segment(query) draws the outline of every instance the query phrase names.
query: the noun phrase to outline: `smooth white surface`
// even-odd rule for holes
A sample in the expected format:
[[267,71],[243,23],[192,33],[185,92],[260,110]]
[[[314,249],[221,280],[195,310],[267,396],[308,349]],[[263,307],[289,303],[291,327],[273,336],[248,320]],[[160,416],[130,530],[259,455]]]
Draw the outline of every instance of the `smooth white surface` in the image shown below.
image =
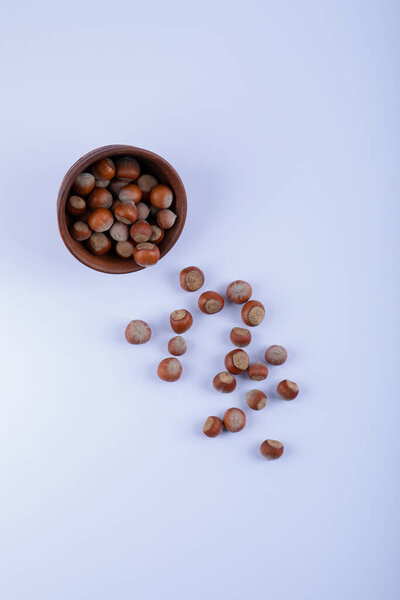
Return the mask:
[[[2,206],[1,260],[0,549],[0,596],[6,600],[242,599],[311,600],[396,599],[400,592],[395,560],[398,553],[399,362],[399,112],[399,8],[396,2],[150,2],[14,3],[2,12],[1,33],[2,98],[1,190]],[[94,147],[110,143],[131,143],[162,154],[176,167],[186,185],[189,201],[188,223],[178,244],[157,267],[129,276],[106,276],[83,267],[63,247],[56,226],[56,196],[63,174],[77,158]],[[233,395],[221,395],[211,389],[212,376],[222,368],[231,326],[240,325],[239,308],[230,306],[219,315],[205,317],[196,310],[197,294],[186,294],[177,286],[179,270],[191,263],[201,266],[207,275],[206,289],[222,291],[232,278],[248,279],[268,310],[264,324],[255,330],[251,357],[258,360],[270,343],[285,344],[290,354],[286,365],[272,369],[264,386],[269,398],[265,411],[248,413],[245,431],[211,440],[201,434],[204,419],[233,405],[244,406],[244,392],[254,386],[244,377]],[[187,336],[189,349],[182,361],[185,374],[177,384],[165,384],[154,377],[158,362],[166,355],[171,309],[192,308],[196,321]],[[122,332],[131,318],[148,320],[154,331],[152,342],[140,348],[127,345]],[[285,443],[284,457],[273,463],[259,458],[258,444],[269,436]],[[285,376],[299,382],[301,393],[293,403],[276,400],[273,389]]]

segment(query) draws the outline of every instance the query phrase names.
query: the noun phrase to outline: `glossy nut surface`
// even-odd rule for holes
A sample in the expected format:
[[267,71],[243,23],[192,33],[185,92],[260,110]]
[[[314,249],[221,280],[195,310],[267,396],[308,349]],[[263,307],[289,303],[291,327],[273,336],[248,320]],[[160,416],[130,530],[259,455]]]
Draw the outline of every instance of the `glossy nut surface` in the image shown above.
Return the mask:
[[95,186],[95,179],[93,175],[86,172],[78,174],[74,181],[72,187],[76,194],[85,196],[89,194],[93,190]]
[[145,221],[138,221],[132,225],[130,229],[130,236],[134,242],[139,243],[148,241],[151,237],[152,231],[151,225]]
[[82,214],[86,211],[86,203],[84,199],[79,196],[73,195],[68,198],[66,205],[67,210],[70,214],[74,216],[78,216]]
[[240,431],[245,427],[246,421],[246,416],[244,412],[238,408],[234,407],[227,410],[223,418],[223,422],[226,429],[231,432],[236,432]]
[[203,271],[197,267],[191,266],[183,269],[180,273],[180,285],[185,291],[192,292],[196,291],[202,287],[204,283],[205,279]]
[[251,333],[248,329],[240,327],[233,327],[230,333],[230,339],[235,346],[240,347],[246,347],[250,344],[251,340]]
[[157,263],[160,257],[160,252],[158,248],[155,244],[149,243],[140,243],[136,245],[133,252],[134,256],[135,262],[141,266],[146,267],[151,266]]
[[168,209],[161,209],[157,214],[157,222],[160,227],[164,229],[170,229],[175,223],[177,216],[174,212]]
[[259,410],[263,409],[266,405],[267,397],[265,393],[260,390],[253,389],[246,392],[246,402],[249,407],[254,410]]
[[121,242],[127,241],[129,238],[129,229],[128,225],[125,224],[117,221],[112,226],[109,231],[110,236],[114,241]]
[[92,173],[96,180],[106,180],[110,181],[116,175],[116,170],[114,162],[109,158],[104,158],[95,162],[92,167]]
[[113,199],[112,195],[106,188],[97,187],[88,195],[88,205],[91,210],[95,210],[99,208],[108,208],[112,207]]
[[215,416],[211,416],[207,418],[203,427],[203,433],[207,436],[211,438],[215,438],[221,433],[223,428],[223,424],[220,418]]
[[245,303],[243,307],[241,313],[242,319],[244,323],[248,326],[256,326],[260,324],[264,318],[265,314],[265,309],[262,303],[258,301],[251,300]]
[[278,458],[283,455],[284,450],[284,446],[280,441],[268,439],[261,443],[260,452],[263,457],[269,459],[273,459]]
[[231,351],[226,355],[225,360],[225,366],[228,371],[233,374],[240,374],[246,371],[249,365],[249,358],[247,354],[244,350],[240,349],[236,349]]
[[109,209],[103,208],[98,208],[89,215],[88,222],[89,227],[95,232],[101,233],[110,229],[114,221],[113,215]]
[[109,252],[111,248],[112,244],[110,239],[103,233],[93,232],[88,241],[88,245],[89,249],[94,255],[99,256],[103,255]]
[[288,355],[286,350],[283,346],[277,345],[272,345],[265,351],[265,359],[269,364],[274,365],[281,365],[285,363]]
[[137,212],[137,216],[138,220],[146,220],[149,215],[150,211],[150,209],[148,205],[144,202],[140,201],[136,206]]
[[232,302],[236,304],[242,304],[248,301],[252,294],[252,289],[251,285],[246,282],[242,280],[236,280],[229,284],[226,291],[226,295],[228,299]]
[[164,236],[164,230],[159,227],[158,225],[151,225],[152,232],[149,241],[156,244],[160,243],[163,240]]
[[152,188],[150,195],[150,203],[155,207],[159,209],[166,209],[170,207],[173,201],[173,194],[172,189],[165,185],[161,184]]
[[140,174],[140,166],[138,162],[135,158],[127,156],[117,159],[115,163],[116,169],[116,177],[120,179],[134,180],[138,178]]
[[71,234],[74,239],[78,241],[83,241],[89,239],[92,233],[91,229],[90,228],[85,222],[81,221],[76,221],[72,226],[71,230]]
[[166,358],[160,362],[157,371],[158,377],[163,380],[169,382],[174,382],[178,380],[181,376],[182,372],[182,367],[180,361],[176,358]]
[[225,393],[232,393],[235,389],[237,384],[234,375],[226,371],[222,371],[215,376],[213,380],[213,384],[214,388],[220,392]]
[[277,387],[277,391],[280,397],[286,400],[292,400],[296,398],[299,392],[298,386],[295,382],[285,379],[279,383]]
[[113,209],[114,215],[117,220],[121,222],[129,225],[134,223],[137,219],[137,210],[134,204],[118,202]]
[[151,330],[149,326],[145,321],[141,320],[131,320],[128,324],[125,330],[125,337],[127,341],[131,344],[137,345],[145,343],[151,338]]
[[158,180],[153,175],[147,174],[143,174],[138,178],[137,182],[136,182],[142,192],[143,199],[148,199],[151,191],[154,187],[158,185]]
[[268,367],[263,363],[259,361],[257,361],[249,365],[248,371],[248,375],[251,380],[258,381],[264,380],[267,378],[268,374]]
[[217,293],[213,291],[206,291],[201,294],[198,300],[198,304],[199,308],[203,313],[208,314],[214,314],[221,311],[224,305],[224,299]]
[[131,258],[133,255],[134,246],[133,242],[129,241],[120,241],[116,243],[115,249],[116,253],[120,258],[127,259]]
[[193,325],[193,320],[192,316],[190,312],[184,309],[180,309],[172,312],[170,316],[170,323],[172,328],[174,332],[179,334],[183,333],[189,329]]
[[142,192],[138,186],[134,184],[129,184],[121,188],[118,196],[119,200],[123,203],[128,202],[134,202],[135,204],[139,203],[142,197]]

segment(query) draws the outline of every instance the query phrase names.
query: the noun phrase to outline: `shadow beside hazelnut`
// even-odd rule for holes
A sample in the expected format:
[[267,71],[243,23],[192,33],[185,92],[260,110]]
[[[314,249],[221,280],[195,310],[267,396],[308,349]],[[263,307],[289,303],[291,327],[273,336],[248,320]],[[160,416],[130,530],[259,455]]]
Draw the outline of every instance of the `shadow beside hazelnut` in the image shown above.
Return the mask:
[[178,380],[181,376],[182,372],[182,367],[180,361],[176,358],[166,358],[161,361],[158,367],[157,371],[158,377],[164,381],[169,382],[174,382]]
[[172,312],[170,316],[170,323],[172,328],[175,333],[183,333],[189,329],[193,325],[193,320],[192,316],[190,312],[184,309],[180,309]]
[[131,320],[125,330],[125,337],[128,342],[136,345],[145,343],[150,340],[151,334],[151,330],[148,324],[142,320]]
[[261,444],[260,448],[260,452],[262,456],[268,459],[272,459],[279,458],[283,454],[284,448],[283,444],[277,440],[273,440],[267,439]]
[[236,432],[240,431],[245,427],[246,421],[246,416],[244,412],[238,408],[234,407],[227,410],[223,418],[223,422],[226,429],[231,432]]
[[220,418],[215,416],[211,416],[207,418],[203,427],[203,433],[207,436],[211,438],[217,437],[221,433],[223,428],[223,424]]

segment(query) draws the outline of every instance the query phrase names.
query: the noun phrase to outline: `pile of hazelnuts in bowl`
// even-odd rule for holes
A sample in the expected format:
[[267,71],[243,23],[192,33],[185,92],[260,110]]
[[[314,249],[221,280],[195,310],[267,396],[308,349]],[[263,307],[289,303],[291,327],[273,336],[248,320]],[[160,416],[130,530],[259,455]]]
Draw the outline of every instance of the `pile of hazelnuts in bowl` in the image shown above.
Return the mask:
[[[226,354],[224,360],[225,370],[216,374],[212,381],[214,389],[224,394],[235,392],[238,376],[244,376],[258,385],[268,377],[269,369],[282,365],[286,362],[288,354],[283,346],[274,344],[266,348],[263,361],[251,361],[248,352],[243,349],[248,347],[252,340],[251,328],[257,327],[265,318],[265,308],[260,301],[252,299],[252,286],[244,280],[237,280],[230,283],[227,287],[225,295],[228,301],[241,307],[241,320],[246,327],[234,326],[230,332],[229,339],[234,348]],[[181,308],[173,311],[170,315],[170,325],[176,336],[171,338],[168,343],[168,351],[172,356],[163,359],[158,365],[157,376],[165,382],[174,382],[180,380],[183,370],[180,358],[187,351],[187,340],[181,335],[190,329],[193,323],[193,315],[186,309]],[[204,424],[203,433],[211,438],[217,437],[224,430],[234,433],[241,431],[246,426],[246,414],[240,407],[235,406],[228,409],[223,416],[208,416]],[[225,298],[217,292],[209,290],[201,293],[197,303],[201,312],[208,315],[213,315],[222,311],[225,304]],[[151,329],[147,323],[141,320],[132,320],[125,329],[125,338],[131,344],[143,344],[151,339]],[[198,267],[192,266],[182,270],[180,274],[180,285],[186,292],[194,292],[200,289],[205,281],[204,273]],[[243,400],[251,411],[259,411],[265,408],[267,403],[267,394],[258,387],[247,390]],[[266,458],[279,458],[285,449],[281,442],[268,438],[261,443],[260,450],[261,455]],[[276,388],[277,396],[284,400],[294,400],[299,392],[298,384],[288,379],[283,379]]]
[[112,146],[95,150],[84,157],[73,166],[65,177],[59,193],[58,210],[60,232],[67,247],[77,258],[92,268],[106,272],[117,273],[129,272],[155,265],[175,243],[181,232],[186,218],[186,193],[177,172],[162,158],[148,151],[127,146]]

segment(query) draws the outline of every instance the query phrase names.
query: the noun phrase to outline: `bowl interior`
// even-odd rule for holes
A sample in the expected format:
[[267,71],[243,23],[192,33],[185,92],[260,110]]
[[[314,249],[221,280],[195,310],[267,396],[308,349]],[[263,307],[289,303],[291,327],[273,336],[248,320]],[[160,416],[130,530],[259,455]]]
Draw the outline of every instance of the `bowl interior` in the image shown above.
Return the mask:
[[170,186],[174,193],[174,201],[171,208],[178,215],[173,227],[165,232],[164,238],[158,245],[160,252],[160,260],[173,247],[180,235],[186,219],[186,193],[182,182],[177,172],[166,160],[150,151],[130,146],[113,145],[100,148],[87,154],[76,162],[69,170],[65,176],[60,188],[57,205],[58,209],[58,222],[61,236],[65,244],[70,251],[79,261],[93,269],[108,273],[128,273],[143,269],[132,259],[123,259],[112,253],[99,256],[93,255],[87,248],[84,242],[79,242],[73,239],[69,231],[70,226],[74,220],[79,220],[79,217],[71,217],[66,211],[66,202],[70,194],[73,182],[78,174],[86,170],[96,161],[102,158],[109,157],[115,160],[123,156],[131,156],[137,159],[141,168],[141,174],[149,173],[155,176],[160,182]]

